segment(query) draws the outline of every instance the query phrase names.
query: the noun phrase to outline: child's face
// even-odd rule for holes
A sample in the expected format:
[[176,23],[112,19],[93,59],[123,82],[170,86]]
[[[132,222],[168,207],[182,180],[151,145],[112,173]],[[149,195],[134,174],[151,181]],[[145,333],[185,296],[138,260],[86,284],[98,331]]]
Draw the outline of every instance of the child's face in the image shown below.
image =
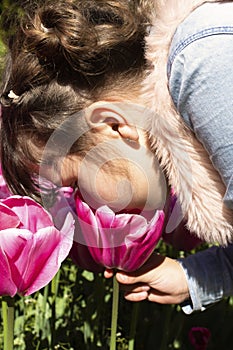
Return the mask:
[[50,167],[39,173],[59,185],[77,187],[83,198],[91,208],[97,208],[102,205],[107,205],[116,212],[133,209],[149,211],[164,208],[167,195],[167,185],[166,180],[155,156],[151,151],[148,145],[147,133],[139,126],[142,119],[142,112],[144,111],[140,106],[105,104],[98,103],[92,105],[85,115],[87,126],[95,131],[93,135],[97,136],[95,145],[87,149],[85,157],[81,157],[76,154],[63,156],[56,171]]
[[94,147],[82,160],[74,155],[65,157],[61,166],[61,182],[63,186],[73,186],[78,188],[84,200],[93,208],[97,208],[101,205],[105,204],[112,208],[116,212],[126,209],[136,209],[150,211],[164,208],[167,192],[167,184],[159,165],[154,156],[146,146],[133,147],[131,142],[126,142],[122,143],[118,139],[111,142],[112,147]]

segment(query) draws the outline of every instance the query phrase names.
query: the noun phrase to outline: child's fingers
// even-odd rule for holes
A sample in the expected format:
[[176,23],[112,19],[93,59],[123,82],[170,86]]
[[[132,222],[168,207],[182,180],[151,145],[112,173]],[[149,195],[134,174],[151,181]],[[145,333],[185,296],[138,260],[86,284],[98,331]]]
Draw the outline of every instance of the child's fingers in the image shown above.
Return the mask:
[[107,267],[104,272],[104,276],[105,278],[109,278],[113,277],[114,273],[115,272],[111,269],[107,269]]

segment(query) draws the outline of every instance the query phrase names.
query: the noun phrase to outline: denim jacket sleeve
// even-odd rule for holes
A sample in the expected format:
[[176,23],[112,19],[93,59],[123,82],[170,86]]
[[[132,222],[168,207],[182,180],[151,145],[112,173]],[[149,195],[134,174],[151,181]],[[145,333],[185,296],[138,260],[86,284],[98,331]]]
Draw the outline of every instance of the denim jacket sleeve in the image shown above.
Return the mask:
[[232,64],[233,50],[233,3],[226,4],[211,4],[203,5],[185,20],[175,34],[171,48],[168,66],[169,86],[172,97],[177,108],[186,123],[194,132],[196,136],[202,143],[209,154],[211,161],[219,172],[226,186],[226,191],[224,199],[226,204],[233,209],[233,68]]
[[183,259],[180,259],[179,262],[182,266],[187,279],[190,293],[190,300],[183,304],[182,309],[187,315],[195,311],[203,311],[208,306],[219,301],[223,298],[233,294],[233,245],[230,245],[226,248],[220,247],[213,247],[201,252],[189,256]]
[[[205,4],[196,10],[178,27],[172,42],[168,64],[169,88],[175,105],[185,122],[204,146],[209,154],[211,161],[219,172],[226,187],[224,202],[233,209],[233,68],[232,64],[233,50],[233,2],[224,4]],[[233,245],[226,248],[212,248],[191,256],[180,261],[188,281],[191,299],[183,309],[185,313],[190,313],[194,310],[204,310],[206,306],[218,301],[225,296],[233,295]]]

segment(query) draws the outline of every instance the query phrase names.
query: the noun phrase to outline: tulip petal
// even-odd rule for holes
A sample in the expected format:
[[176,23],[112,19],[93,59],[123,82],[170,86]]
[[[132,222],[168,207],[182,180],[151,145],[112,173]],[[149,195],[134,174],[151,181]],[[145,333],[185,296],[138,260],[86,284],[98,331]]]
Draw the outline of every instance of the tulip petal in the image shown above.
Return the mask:
[[[107,206],[105,205],[98,208],[95,213],[95,216],[97,220],[97,223],[98,227],[106,228],[110,228],[116,226],[114,225],[115,213]],[[124,221],[122,223],[124,226]],[[120,226],[120,221],[119,224]]]
[[[26,230],[22,230],[15,228],[0,231],[0,252],[1,270],[0,295],[8,295],[12,296],[16,294],[18,285],[21,281],[21,276],[24,266],[21,266],[21,270],[17,265],[17,262],[19,258],[24,250],[27,243],[28,238],[30,238],[32,234]],[[23,233],[24,237],[21,237]]]
[[11,277],[11,270],[8,261],[7,257],[1,247],[0,245],[0,269],[1,273],[0,284],[0,294],[1,296],[8,295],[12,297],[17,293],[17,288],[14,282]]
[[47,226],[53,226],[52,220],[48,212],[39,204],[35,202],[35,201],[28,197],[15,196],[11,196],[3,200],[2,203],[12,209],[17,215],[19,217],[22,224],[20,227],[25,228],[29,230],[34,233],[40,229]]
[[10,227],[16,227],[20,225],[20,220],[19,218],[12,210],[2,203],[0,203],[0,230],[3,230]]
[[34,236],[34,243],[30,252],[30,256],[28,265],[22,277],[23,282],[18,291],[25,295],[29,295],[47,285],[55,275],[60,268],[61,264],[68,255],[73,243],[74,223],[73,216],[69,213],[66,218],[62,229],[59,231],[53,227],[50,227],[39,230]]
[[153,252],[161,236],[162,231],[164,222],[164,214],[162,211],[157,213],[157,221],[145,234],[133,241],[133,245],[131,249],[128,249],[118,268],[127,271],[132,271],[142,266],[149,257]]
[[4,261],[1,256],[0,261],[1,277],[0,290],[0,294],[1,296],[5,296],[7,295],[13,297],[15,296],[17,292],[17,288],[16,286],[10,277],[10,272],[9,267],[6,260]]
[[117,215],[108,208],[108,212],[104,207],[98,208],[95,215],[98,228],[98,233],[99,237],[98,241],[99,243],[98,248],[108,248],[120,246],[125,244],[126,237],[130,234],[135,236],[139,231],[144,229],[147,224],[145,218],[141,216],[134,214],[121,214]]
[[49,213],[51,214],[54,223],[57,228],[60,229],[63,225],[65,218],[70,211],[75,216],[76,216],[75,211],[75,203],[73,195],[73,189],[68,187],[63,187],[58,191],[56,195],[56,199],[52,207],[49,208]]
[[95,216],[92,211],[86,203],[81,201],[82,200],[77,200],[76,203],[77,207],[75,208],[77,209],[78,221],[82,232],[85,232],[85,238],[84,236],[79,234],[81,230],[77,229],[75,235],[75,241],[81,244],[86,245],[92,247],[97,247],[102,244],[99,241],[98,224],[96,220]]

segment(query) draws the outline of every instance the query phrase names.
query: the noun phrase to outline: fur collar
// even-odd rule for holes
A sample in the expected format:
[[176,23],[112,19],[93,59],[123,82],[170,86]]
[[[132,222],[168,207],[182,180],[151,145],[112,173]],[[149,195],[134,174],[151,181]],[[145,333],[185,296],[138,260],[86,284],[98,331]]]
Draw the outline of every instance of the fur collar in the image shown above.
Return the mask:
[[[197,141],[193,134],[186,126],[174,106],[168,89],[167,66],[168,52],[173,35],[178,25],[197,7],[206,2],[218,2],[214,0],[210,1],[198,0],[156,0],[156,9],[152,29],[147,39],[147,59],[152,65],[152,70],[144,81],[143,93],[148,105],[153,113],[153,118],[147,118],[147,128],[150,132],[152,146],[167,176],[169,184],[173,187],[181,205],[183,215],[187,221],[187,226],[189,230],[205,241],[213,243],[217,242],[224,245],[233,240],[233,212],[223,204],[223,199],[225,188],[218,173],[214,168],[207,153],[201,143]],[[167,231],[174,229],[174,223],[170,220],[167,227]]]

